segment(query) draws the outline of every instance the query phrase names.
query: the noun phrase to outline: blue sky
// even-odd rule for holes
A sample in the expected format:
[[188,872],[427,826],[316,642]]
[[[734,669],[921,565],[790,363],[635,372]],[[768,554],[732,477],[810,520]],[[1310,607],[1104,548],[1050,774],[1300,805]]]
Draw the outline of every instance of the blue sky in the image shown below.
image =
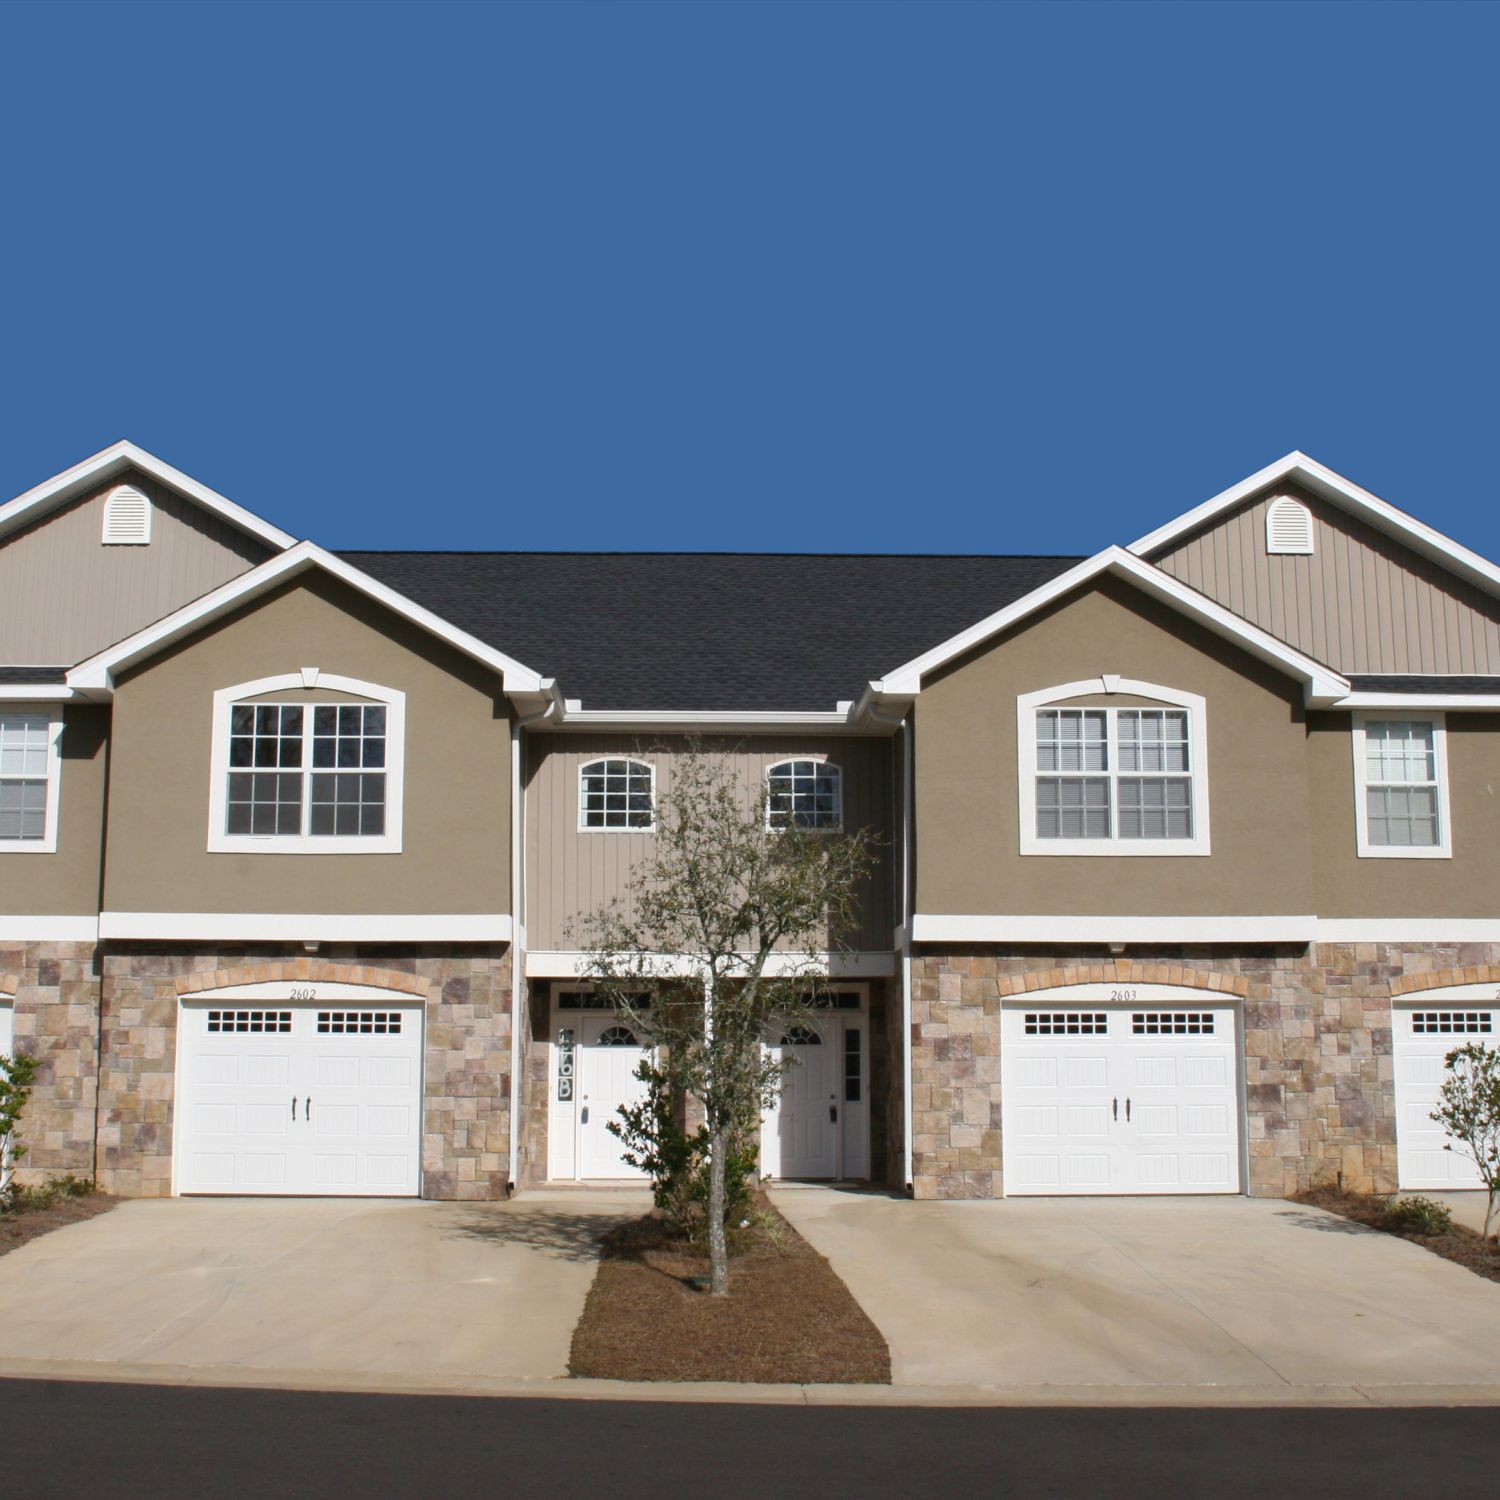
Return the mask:
[[5,146],[0,493],[11,495],[124,435],[278,523],[331,546],[1076,552],[1127,541],[1297,446],[1492,557],[1500,557],[1496,457],[1498,6],[1466,5],[179,5],[10,5],[0,8],[0,124]]

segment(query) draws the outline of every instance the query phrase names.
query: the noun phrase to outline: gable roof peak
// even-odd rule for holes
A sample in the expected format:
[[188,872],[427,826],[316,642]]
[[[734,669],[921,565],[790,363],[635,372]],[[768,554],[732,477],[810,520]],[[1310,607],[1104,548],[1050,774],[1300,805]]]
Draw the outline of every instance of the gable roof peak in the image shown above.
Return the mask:
[[121,439],[0,506],[0,539],[127,471],[136,471],[161,484],[277,550],[293,546],[297,538],[266,521],[125,438]]

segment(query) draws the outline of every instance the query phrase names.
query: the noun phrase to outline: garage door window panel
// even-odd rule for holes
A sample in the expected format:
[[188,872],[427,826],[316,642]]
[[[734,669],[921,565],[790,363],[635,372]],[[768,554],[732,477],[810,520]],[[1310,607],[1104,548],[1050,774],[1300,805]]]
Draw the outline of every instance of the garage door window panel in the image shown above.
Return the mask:
[[209,849],[228,852],[399,852],[405,696],[377,685],[312,673],[322,688],[384,701],[359,703],[265,702],[266,693],[301,685],[307,673],[293,678],[264,679],[215,694],[214,777],[210,813]]

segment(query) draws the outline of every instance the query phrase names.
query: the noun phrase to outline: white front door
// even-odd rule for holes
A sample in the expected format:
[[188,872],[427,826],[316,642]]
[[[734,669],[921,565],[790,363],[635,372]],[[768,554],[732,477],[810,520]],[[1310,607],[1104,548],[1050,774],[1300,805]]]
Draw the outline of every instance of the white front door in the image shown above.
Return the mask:
[[1002,1144],[1006,1195],[1073,1195],[1237,1192],[1240,1186],[1239,1105],[1236,1026],[1234,1008],[1154,999],[1130,1008],[1089,1001],[1073,1004],[1029,1002],[1006,1008],[1002,1016]]
[[623,1160],[624,1143],[608,1128],[610,1121],[618,1122],[620,1106],[637,1103],[646,1093],[635,1072],[649,1050],[627,1020],[607,1013],[584,1014],[577,1017],[580,1046],[578,1051],[577,1176],[583,1179],[640,1178],[640,1171]]
[[177,1190],[182,1193],[414,1196],[419,1192],[422,1076],[422,1006],[389,1002],[321,1008],[272,999],[237,1005],[224,1000],[182,1005],[179,1014],[179,1074],[175,1116],[177,1123]]
[[764,1175],[782,1178],[860,1179],[868,1176],[868,1020],[862,1008],[821,1012],[810,1022],[776,1034],[768,1049],[775,1058],[791,1064],[783,1075],[779,1098],[762,1123],[761,1168]]
[[1419,1004],[1395,1006],[1392,1019],[1399,1186],[1408,1189],[1464,1189],[1481,1187],[1481,1179],[1472,1161],[1458,1148],[1447,1150],[1448,1136],[1430,1116],[1438,1103],[1441,1086],[1447,1076],[1446,1057],[1454,1049],[1470,1041],[1492,1046],[1500,1035],[1500,1006],[1494,985],[1466,987],[1446,998],[1423,997]]

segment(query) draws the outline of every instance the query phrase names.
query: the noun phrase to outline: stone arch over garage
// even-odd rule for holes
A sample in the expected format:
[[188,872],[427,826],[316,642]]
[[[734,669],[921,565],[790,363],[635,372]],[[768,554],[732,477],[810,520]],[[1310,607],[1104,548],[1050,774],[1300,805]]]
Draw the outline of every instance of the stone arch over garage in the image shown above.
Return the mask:
[[1500,984],[1500,965],[1462,966],[1400,976],[1392,980],[1390,988],[1393,999],[1430,990],[1481,984]]
[[13,974],[0,974],[0,997],[14,999],[20,987],[20,978]]
[[1177,963],[1112,960],[1114,961],[1069,964],[1042,971],[998,978],[998,988],[1001,999],[1037,992],[1091,984],[1153,984],[1195,989],[1243,998],[1248,994],[1249,982],[1245,977],[1200,970]]
[[176,983],[176,995],[185,998],[197,993],[270,983],[338,983],[387,990],[425,999],[430,991],[428,981],[413,974],[359,965],[307,959],[274,961],[181,976]]

